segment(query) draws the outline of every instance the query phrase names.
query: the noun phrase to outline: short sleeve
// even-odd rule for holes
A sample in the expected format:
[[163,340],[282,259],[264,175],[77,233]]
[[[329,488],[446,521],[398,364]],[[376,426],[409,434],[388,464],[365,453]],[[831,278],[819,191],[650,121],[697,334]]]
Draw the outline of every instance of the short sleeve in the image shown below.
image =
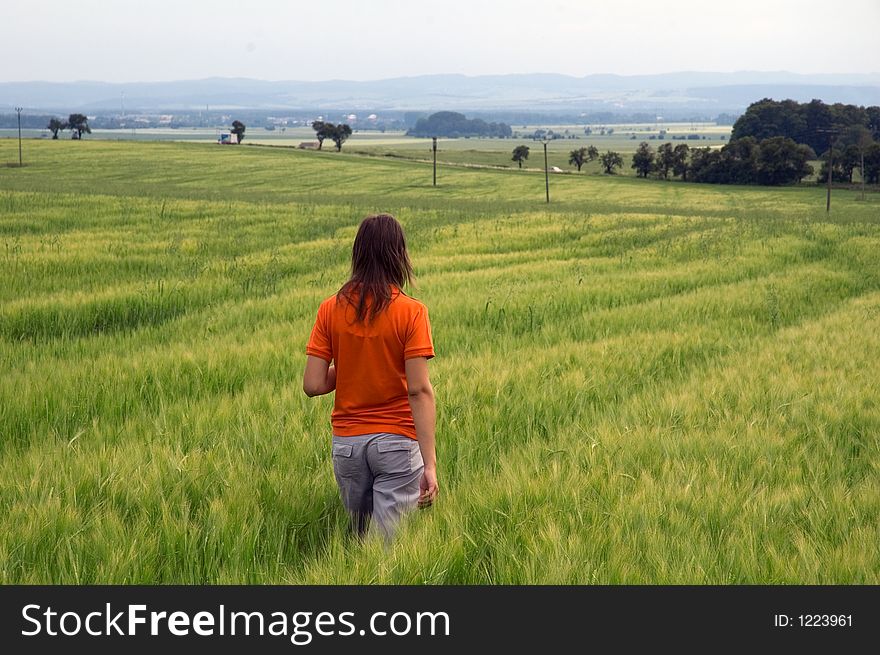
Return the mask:
[[332,346],[332,342],[330,334],[329,308],[328,303],[324,302],[319,308],[315,323],[312,330],[306,349],[307,354],[323,359],[329,362],[333,360]]
[[435,354],[432,340],[430,323],[427,308],[421,305],[418,310],[415,312],[408,329],[404,349],[404,359],[408,359],[418,357],[432,358]]

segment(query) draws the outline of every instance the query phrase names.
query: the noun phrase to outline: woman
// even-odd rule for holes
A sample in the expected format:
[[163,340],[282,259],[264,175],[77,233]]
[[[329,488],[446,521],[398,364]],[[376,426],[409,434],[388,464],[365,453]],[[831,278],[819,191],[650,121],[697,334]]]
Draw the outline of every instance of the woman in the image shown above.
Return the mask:
[[426,360],[435,356],[426,306],[402,292],[403,285],[411,283],[412,269],[402,228],[393,215],[381,214],[367,217],[361,223],[353,245],[351,276],[338,292],[321,303],[308,345],[303,388],[308,397],[336,391],[332,415],[332,461],[342,500],[352,519],[352,527],[360,537],[366,533],[371,517],[384,536],[389,539],[402,514],[416,506],[430,506],[438,493],[435,448],[435,403]]

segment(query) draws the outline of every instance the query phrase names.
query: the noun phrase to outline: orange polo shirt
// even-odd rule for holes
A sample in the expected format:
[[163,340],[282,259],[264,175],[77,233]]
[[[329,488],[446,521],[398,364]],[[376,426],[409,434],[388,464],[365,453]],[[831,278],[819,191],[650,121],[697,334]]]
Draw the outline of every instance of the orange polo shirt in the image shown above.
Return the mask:
[[335,363],[337,377],[334,406],[331,416],[332,433],[339,436],[353,436],[376,432],[389,432],[417,439],[409,401],[404,360],[415,357],[433,358],[434,353],[427,307],[393,286],[391,303],[367,324],[355,321],[356,307],[345,301],[338,302],[335,294],[322,302],[306,350],[307,354]]

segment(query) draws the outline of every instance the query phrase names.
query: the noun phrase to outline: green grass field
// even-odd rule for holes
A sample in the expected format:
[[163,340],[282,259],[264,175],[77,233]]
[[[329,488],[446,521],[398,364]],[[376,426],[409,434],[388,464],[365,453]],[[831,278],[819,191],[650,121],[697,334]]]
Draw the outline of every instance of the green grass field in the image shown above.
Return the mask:
[[[859,202],[854,191],[837,191],[828,218],[820,188],[738,188],[583,175],[554,176],[547,207],[542,173],[446,167],[432,189],[430,166],[392,158],[194,144],[27,141],[24,168],[0,167],[0,512],[0,583],[880,583],[880,255],[880,196]],[[430,364],[438,402],[438,445],[441,497],[432,509],[411,516],[391,548],[349,541],[329,459],[331,398],[307,399],[300,390],[305,344],[319,302],[345,281],[352,237],[362,216],[378,210],[392,211],[406,226],[419,286],[411,292],[429,306],[438,356]],[[0,139],[0,163],[17,160],[17,143]]]

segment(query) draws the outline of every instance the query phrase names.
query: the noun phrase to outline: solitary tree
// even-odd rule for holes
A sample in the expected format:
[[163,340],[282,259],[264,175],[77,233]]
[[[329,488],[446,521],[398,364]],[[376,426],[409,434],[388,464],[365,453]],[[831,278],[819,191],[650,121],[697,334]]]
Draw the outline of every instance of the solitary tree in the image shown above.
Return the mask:
[[59,119],[54,117],[50,119],[47,128],[52,132],[54,141],[57,140],[59,132],[65,128],[64,123]]
[[68,122],[60,129],[70,129],[72,133],[70,137],[79,141],[82,137],[83,133],[91,133],[91,130],[88,124],[88,120],[86,116],[78,113],[69,114]]
[[512,160],[518,163],[521,170],[523,161],[528,159],[530,150],[528,146],[521,145],[514,148],[512,152]]
[[600,161],[606,174],[614,174],[614,169],[619,168],[623,166],[623,157],[618,153],[610,150],[600,156]]
[[347,124],[338,124],[332,132],[331,138],[336,146],[337,152],[341,151],[343,143],[352,135],[352,128]]
[[580,172],[583,164],[584,164],[586,156],[586,148],[578,148],[580,149],[575,149],[570,152],[568,163],[576,166],[578,171]]
[[636,170],[638,176],[645,178],[653,168],[654,164],[654,153],[651,147],[648,143],[643,141],[639,145],[633,157],[631,167]]
[[245,124],[238,120],[234,120],[232,124],[231,132],[236,135],[237,139],[237,143],[240,144],[244,139],[246,128]]

